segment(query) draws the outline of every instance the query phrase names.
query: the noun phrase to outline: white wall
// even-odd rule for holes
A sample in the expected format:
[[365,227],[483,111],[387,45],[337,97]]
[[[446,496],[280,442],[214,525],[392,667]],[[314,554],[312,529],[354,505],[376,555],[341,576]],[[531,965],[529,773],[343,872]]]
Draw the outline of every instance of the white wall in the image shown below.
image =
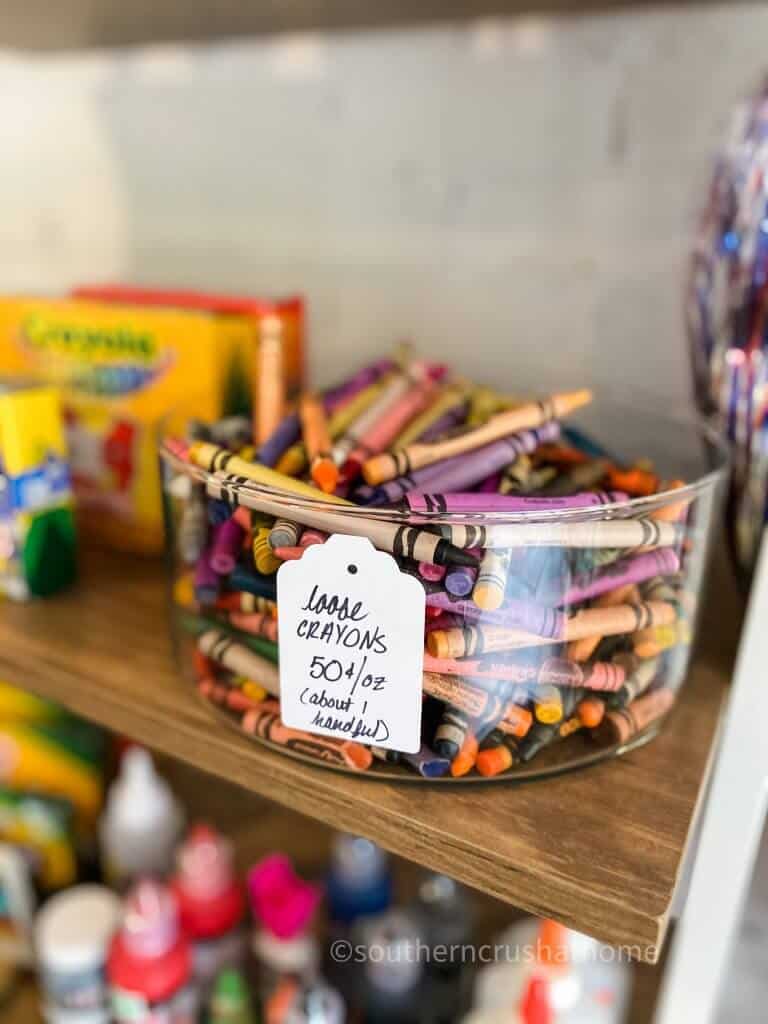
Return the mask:
[[81,278],[112,278],[272,291],[305,289],[312,305],[312,367],[320,384],[405,334],[483,378],[518,388],[590,382],[623,398],[637,393],[662,406],[688,396],[687,362],[681,328],[680,293],[686,247],[712,152],[731,104],[768,66],[768,8],[734,4],[571,17],[521,18],[408,31],[288,36],[222,45],[60,56],[0,55],[0,288],[60,289]]

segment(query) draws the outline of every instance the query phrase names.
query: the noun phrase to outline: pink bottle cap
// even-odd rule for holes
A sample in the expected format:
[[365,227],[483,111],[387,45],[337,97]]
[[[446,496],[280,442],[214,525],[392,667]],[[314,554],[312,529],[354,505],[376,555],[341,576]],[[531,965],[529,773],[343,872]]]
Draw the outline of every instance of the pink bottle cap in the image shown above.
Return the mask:
[[125,948],[133,956],[150,959],[160,957],[173,947],[179,937],[179,924],[177,903],[170,890],[160,883],[147,879],[138,882],[129,893],[126,899],[122,929],[122,937]]
[[254,915],[264,927],[277,937],[283,939],[291,939],[307,928],[316,909],[321,895],[319,887],[300,878],[295,872],[289,858],[280,854],[273,854],[266,857],[252,868],[248,875],[248,887]]

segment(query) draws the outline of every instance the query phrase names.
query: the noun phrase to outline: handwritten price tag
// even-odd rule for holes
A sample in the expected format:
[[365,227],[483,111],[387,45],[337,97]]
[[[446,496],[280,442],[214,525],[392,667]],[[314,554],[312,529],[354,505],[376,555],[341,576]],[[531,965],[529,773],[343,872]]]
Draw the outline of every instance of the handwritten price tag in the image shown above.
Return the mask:
[[417,580],[400,572],[392,556],[376,550],[366,538],[333,535],[323,544],[309,547],[300,560],[285,562],[277,574],[281,717],[288,727],[411,753],[420,748],[425,594]]

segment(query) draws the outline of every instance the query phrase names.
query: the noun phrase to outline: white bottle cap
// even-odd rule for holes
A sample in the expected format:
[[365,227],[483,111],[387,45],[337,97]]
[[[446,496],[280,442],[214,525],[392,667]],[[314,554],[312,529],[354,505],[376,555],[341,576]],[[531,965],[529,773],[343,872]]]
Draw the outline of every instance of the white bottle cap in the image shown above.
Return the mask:
[[164,779],[156,772],[151,755],[142,747],[132,747],[123,756],[118,777],[109,791],[103,826],[107,831],[136,830],[151,828],[155,822],[165,831],[171,822],[176,823],[178,819],[176,803],[170,788]]
[[37,916],[35,934],[37,956],[42,968],[57,971],[82,971],[104,963],[110,941],[118,925],[121,905],[116,894],[99,885],[80,885],[58,894],[49,899]]

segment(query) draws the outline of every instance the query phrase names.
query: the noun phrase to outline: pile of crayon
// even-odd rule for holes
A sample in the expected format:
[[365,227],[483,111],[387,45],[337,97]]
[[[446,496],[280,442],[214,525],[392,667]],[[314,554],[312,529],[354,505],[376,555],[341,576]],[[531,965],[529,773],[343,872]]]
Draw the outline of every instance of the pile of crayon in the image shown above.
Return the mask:
[[[396,763],[427,778],[491,777],[526,765],[539,754],[543,766],[594,757],[597,747],[617,749],[651,730],[671,706],[687,664],[696,593],[704,559],[706,514],[696,515],[701,492],[678,479],[661,480],[648,461],[620,464],[566,419],[593,397],[584,389],[534,401],[505,397],[406,353],[363,368],[335,388],[301,397],[294,409],[279,405],[253,429],[248,419],[230,419],[165,442],[167,513],[173,526],[175,615],[192,648],[198,691],[254,737],[348,770],[390,772]],[[277,569],[334,533],[365,536],[423,585],[426,603],[421,751],[415,756],[291,729],[280,720],[276,590]]]
[[731,546],[741,575],[748,579],[755,561],[768,509],[768,446],[766,442],[768,423],[768,213],[768,78],[753,96],[734,112],[728,134],[717,158],[692,252],[686,302],[686,313],[696,396],[703,413],[716,414],[722,433],[731,445],[733,466],[729,516]]

